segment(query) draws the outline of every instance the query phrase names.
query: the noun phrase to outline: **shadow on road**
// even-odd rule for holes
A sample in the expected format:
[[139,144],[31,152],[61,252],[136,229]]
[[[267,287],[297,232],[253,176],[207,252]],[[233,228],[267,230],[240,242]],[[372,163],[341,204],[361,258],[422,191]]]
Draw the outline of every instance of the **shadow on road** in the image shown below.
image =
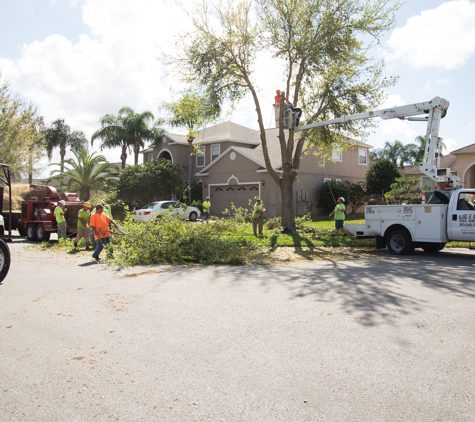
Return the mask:
[[[359,323],[366,326],[372,326],[384,323],[394,324],[399,316],[422,309],[426,303],[422,293],[413,293],[412,287],[433,290],[463,297],[475,297],[475,289],[473,256],[469,254],[459,254],[452,252],[441,252],[431,255],[421,251],[409,256],[397,257],[386,251],[379,251],[373,256],[342,262],[337,255],[323,262],[321,266],[310,265],[292,266],[290,272],[286,266],[268,266],[264,277],[262,273],[256,274],[263,288],[270,288],[277,283],[287,287],[293,300],[309,296],[318,302],[337,304],[346,314],[353,314]],[[238,268],[223,268],[222,271],[233,273],[234,284],[245,283],[245,278],[249,277],[249,269],[242,268],[242,277],[237,276]]]

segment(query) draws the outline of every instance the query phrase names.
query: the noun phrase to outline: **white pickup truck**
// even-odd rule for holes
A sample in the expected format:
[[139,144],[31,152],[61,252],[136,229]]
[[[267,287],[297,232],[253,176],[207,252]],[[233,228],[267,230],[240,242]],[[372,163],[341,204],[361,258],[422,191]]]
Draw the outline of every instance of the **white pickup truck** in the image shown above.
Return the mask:
[[376,248],[382,248],[387,247],[391,253],[399,255],[409,254],[413,252],[415,248],[419,247],[428,252],[435,252],[443,249],[447,241],[475,241],[475,189],[459,189],[449,192],[435,191],[429,199],[426,204],[378,205],[365,207],[365,224],[349,224],[345,225],[348,231],[358,238],[376,238]]

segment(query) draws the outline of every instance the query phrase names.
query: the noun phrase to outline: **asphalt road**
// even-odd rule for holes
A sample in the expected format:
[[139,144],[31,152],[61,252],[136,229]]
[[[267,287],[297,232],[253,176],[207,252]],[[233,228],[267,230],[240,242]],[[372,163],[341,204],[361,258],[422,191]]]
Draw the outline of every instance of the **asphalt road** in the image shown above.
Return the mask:
[[0,421],[449,421],[470,421],[475,419],[475,307],[474,250],[445,250],[433,256],[420,252],[408,257],[394,257],[383,251],[370,256],[341,260],[336,253],[330,260],[294,265],[229,267],[219,266],[172,266],[136,267],[117,271],[90,261],[90,253],[72,255],[33,251],[17,240],[10,244],[12,255],[11,271],[0,287]]

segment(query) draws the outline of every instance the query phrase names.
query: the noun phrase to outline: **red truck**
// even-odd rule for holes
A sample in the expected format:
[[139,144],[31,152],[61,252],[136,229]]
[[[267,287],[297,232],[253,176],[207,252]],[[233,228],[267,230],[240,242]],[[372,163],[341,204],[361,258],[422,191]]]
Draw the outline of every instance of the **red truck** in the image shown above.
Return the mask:
[[54,214],[54,210],[60,200],[66,201],[66,206],[67,210],[65,214],[67,231],[68,236],[73,235],[77,232],[77,227],[78,211],[85,206],[83,202],[79,200],[77,194],[64,192],[59,195],[55,188],[51,186],[39,185],[30,185],[30,187],[38,190],[38,192],[34,192],[30,198],[22,201],[21,208],[21,214],[15,213],[12,216],[12,228],[17,228],[21,236],[26,236],[29,241],[36,241],[40,242],[49,240],[51,233],[57,231],[57,223]]

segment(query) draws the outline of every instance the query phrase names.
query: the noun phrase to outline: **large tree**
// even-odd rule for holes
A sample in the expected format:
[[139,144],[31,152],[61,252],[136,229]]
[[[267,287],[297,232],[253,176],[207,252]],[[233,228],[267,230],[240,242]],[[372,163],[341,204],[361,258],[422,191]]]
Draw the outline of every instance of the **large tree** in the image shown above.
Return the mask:
[[188,151],[188,200],[191,204],[191,188],[193,180],[192,174],[193,144],[197,132],[208,124],[217,119],[218,115],[217,110],[213,108],[209,101],[195,92],[184,92],[180,99],[174,102],[164,102],[164,106],[171,115],[169,122],[173,127],[178,127],[183,128],[187,131],[186,138],[189,144]]
[[387,159],[380,159],[371,164],[365,177],[365,189],[368,194],[377,194],[382,196],[391,189],[391,186],[400,175],[395,164]]
[[117,189],[117,198],[125,202],[132,207],[141,207],[149,202],[161,199],[169,199],[174,195],[180,196],[185,192],[186,183],[183,174],[183,169],[179,164],[174,164],[169,160],[163,159],[159,159],[139,165],[129,166],[121,171]]
[[74,152],[77,152],[81,150],[87,150],[87,145],[88,143],[84,132],[80,130],[76,130],[72,131],[69,125],[65,124],[64,119],[57,119],[52,123],[50,127],[46,129],[46,150],[48,158],[51,160],[54,148],[59,148],[60,158],[60,171],[64,173],[64,168],[65,156],[67,152],[67,146]]
[[18,96],[13,94],[8,83],[3,80],[0,84],[0,162],[9,165],[12,177],[20,177],[27,174],[31,182],[34,173],[39,172],[39,168],[36,167],[44,152],[44,127],[42,117],[38,115],[35,107],[30,103]]
[[[80,199],[86,201],[90,199],[91,195],[91,191],[103,191],[117,183],[118,179],[118,170],[116,166],[108,162],[103,155],[99,155],[95,152],[89,155],[85,149],[78,151],[73,151],[75,158],[66,159],[64,163],[65,170],[55,170],[51,173],[56,174],[48,180],[56,180],[60,181],[61,185],[69,191],[78,193]],[[61,166],[61,163],[51,164],[54,166]]]
[[[263,116],[254,73],[257,55],[271,55],[275,60],[274,64],[268,63],[266,68],[282,68],[286,96],[293,105],[303,110],[306,124],[345,115],[358,113],[377,108],[383,100],[382,90],[395,82],[395,78],[383,78],[382,73],[383,63],[375,61],[368,52],[372,40],[376,40],[394,24],[394,11],[399,7],[396,0],[390,7],[388,0],[271,0],[212,2],[202,0],[195,9],[188,11],[193,27],[176,43],[175,70],[188,82],[204,88],[207,97],[211,99],[218,111],[226,101],[236,102],[249,93],[254,100],[266,168],[282,191],[282,226],[295,229],[293,195],[293,186],[299,171],[301,155],[306,142],[323,145],[327,151],[334,142],[344,145],[337,132],[357,136],[368,122],[353,122],[337,127],[324,127],[305,132],[298,137],[280,125],[279,137],[282,172],[278,172],[271,166]],[[284,105],[282,101],[280,118],[282,123]]]

